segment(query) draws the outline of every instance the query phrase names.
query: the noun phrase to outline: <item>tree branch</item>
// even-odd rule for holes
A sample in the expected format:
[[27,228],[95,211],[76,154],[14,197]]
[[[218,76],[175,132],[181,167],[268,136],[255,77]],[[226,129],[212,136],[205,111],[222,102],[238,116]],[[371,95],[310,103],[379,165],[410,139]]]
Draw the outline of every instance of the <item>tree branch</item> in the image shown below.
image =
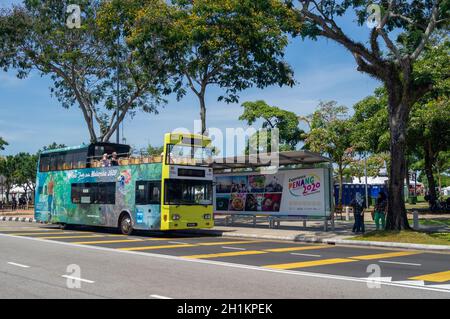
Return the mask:
[[437,23],[437,18],[439,11],[438,4],[439,6],[439,0],[435,0],[434,4],[433,5],[430,20],[426,29],[422,37],[421,41],[419,45],[416,49],[410,56],[411,61],[415,61],[423,50],[431,35],[434,30]]

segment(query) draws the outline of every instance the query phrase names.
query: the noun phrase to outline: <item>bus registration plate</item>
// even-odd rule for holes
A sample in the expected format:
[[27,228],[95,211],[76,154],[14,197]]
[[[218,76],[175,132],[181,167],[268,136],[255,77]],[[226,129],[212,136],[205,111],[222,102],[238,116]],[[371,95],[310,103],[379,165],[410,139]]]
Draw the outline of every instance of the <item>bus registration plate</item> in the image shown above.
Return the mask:
[[196,223],[187,223],[187,227],[195,227],[199,224]]

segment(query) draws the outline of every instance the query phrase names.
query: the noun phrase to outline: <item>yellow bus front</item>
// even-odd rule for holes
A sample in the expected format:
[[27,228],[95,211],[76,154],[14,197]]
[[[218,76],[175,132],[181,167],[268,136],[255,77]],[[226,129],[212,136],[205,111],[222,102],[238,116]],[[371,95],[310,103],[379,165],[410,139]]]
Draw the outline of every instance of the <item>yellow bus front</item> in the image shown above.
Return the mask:
[[211,140],[205,136],[194,134],[169,133],[165,135],[164,144],[164,156],[162,168],[161,216],[161,230],[173,230],[207,228],[211,228],[214,226],[213,212],[213,192],[212,188],[213,178],[213,173],[212,169],[209,165],[212,161],[212,157]]

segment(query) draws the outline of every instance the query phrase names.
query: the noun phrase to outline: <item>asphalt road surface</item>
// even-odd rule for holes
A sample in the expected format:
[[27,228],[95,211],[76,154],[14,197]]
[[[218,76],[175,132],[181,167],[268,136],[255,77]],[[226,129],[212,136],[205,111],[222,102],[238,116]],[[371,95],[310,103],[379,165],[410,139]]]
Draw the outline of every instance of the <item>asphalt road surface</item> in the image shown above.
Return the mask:
[[383,298],[450,298],[450,254],[407,250],[307,244],[267,240],[255,240],[170,233],[138,233],[131,236],[119,235],[109,230],[87,227],[63,230],[54,226],[8,222],[0,222],[0,298],[178,298],[182,299],[205,298]]

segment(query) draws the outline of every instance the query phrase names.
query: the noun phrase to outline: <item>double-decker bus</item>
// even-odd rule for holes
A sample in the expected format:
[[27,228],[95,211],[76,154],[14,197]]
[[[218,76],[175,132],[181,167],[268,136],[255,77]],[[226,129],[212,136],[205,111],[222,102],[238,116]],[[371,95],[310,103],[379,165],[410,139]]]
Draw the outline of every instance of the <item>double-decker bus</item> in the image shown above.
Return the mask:
[[[36,221],[59,224],[63,227],[70,225],[80,225],[116,227],[124,234],[130,234],[134,229],[143,230],[176,230],[213,227],[213,212],[212,191],[213,171],[209,164],[212,162],[211,140],[204,136],[195,134],[171,133],[165,134],[163,153],[159,156],[142,155],[133,157],[130,153],[130,146],[110,143],[96,143],[42,152],[39,159],[35,199],[35,217]],[[112,167],[107,161],[103,161],[104,154],[112,155],[114,152],[118,159]]]

